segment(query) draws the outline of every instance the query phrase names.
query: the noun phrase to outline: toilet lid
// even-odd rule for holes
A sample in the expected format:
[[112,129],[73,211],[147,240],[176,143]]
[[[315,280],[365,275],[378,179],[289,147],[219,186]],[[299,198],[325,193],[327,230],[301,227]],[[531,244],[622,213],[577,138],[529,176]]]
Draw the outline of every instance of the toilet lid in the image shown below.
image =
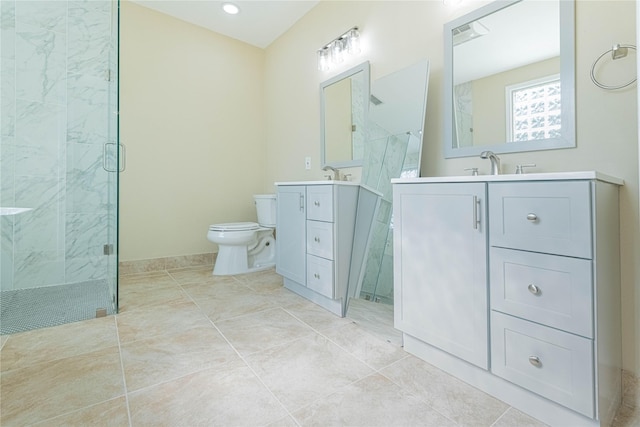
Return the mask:
[[234,223],[228,223],[216,224],[210,225],[209,230],[218,231],[242,231],[258,229],[259,225],[254,222],[238,222]]

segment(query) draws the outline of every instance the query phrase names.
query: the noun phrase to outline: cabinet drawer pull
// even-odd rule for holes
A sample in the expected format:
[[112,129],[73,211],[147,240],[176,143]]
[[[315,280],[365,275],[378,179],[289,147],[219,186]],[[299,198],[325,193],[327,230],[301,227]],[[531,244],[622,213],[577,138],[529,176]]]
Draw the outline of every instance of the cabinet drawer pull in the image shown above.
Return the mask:
[[320,206],[320,202],[316,200],[315,202],[314,200],[314,205],[318,207]]
[[478,229],[480,222],[479,215],[478,211],[480,206],[480,201],[478,197],[477,196],[473,196],[473,227],[474,229]]
[[317,273],[314,273],[314,278],[319,279],[320,277],[321,276]]
[[541,367],[542,366],[542,362],[540,361],[539,357],[535,356],[531,356],[529,357],[529,361],[533,366],[537,367]]
[[526,219],[527,217],[527,220],[534,222],[538,220],[538,219],[537,215],[533,213],[528,213]]
[[541,291],[539,287],[533,284],[529,284],[528,287],[528,289],[532,294],[536,295],[540,295],[541,293]]
[[320,242],[320,238],[318,237],[314,237],[314,241],[318,243]]

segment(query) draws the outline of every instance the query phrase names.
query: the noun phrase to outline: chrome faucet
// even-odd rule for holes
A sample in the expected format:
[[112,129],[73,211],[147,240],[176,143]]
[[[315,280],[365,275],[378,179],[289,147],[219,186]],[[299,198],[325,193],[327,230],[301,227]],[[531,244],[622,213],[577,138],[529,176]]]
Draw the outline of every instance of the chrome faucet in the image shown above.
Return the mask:
[[479,155],[483,159],[489,159],[491,162],[491,174],[494,175],[499,175],[500,173],[500,160],[498,156],[494,153],[491,151],[484,151]]
[[342,178],[340,178],[340,173],[339,169],[337,169],[328,165],[327,165],[321,170],[326,171],[332,171],[334,176],[333,179],[337,181],[338,181]]

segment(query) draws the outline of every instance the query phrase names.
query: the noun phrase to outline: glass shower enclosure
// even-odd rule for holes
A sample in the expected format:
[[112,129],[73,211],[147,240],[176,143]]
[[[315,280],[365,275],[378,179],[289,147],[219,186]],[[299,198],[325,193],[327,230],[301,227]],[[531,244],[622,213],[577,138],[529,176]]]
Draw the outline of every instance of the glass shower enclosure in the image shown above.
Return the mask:
[[118,177],[121,167],[118,132],[118,2],[109,0],[63,1],[1,0],[0,5],[0,129],[0,208],[0,334],[9,334],[117,313]]

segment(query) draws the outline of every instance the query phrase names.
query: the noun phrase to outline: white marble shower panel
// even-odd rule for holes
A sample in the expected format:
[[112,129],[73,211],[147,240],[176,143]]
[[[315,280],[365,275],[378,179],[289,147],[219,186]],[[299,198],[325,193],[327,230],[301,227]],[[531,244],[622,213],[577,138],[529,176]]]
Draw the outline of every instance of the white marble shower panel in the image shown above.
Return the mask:
[[362,291],[370,294],[374,293],[380,270],[380,268],[384,254],[384,248],[386,241],[387,231],[388,227],[387,223],[382,223],[378,221],[374,221],[374,229],[368,255],[368,261],[365,268],[365,273],[363,278]]
[[106,1],[93,1],[89,2],[69,2],[68,59],[68,73],[73,74],[79,74],[105,78],[109,65],[109,53],[111,46],[110,3]]
[[15,202],[14,181],[15,159],[15,146],[13,143],[13,138],[5,136],[0,140],[0,206],[16,206]]
[[1,95],[0,128],[2,135],[0,147],[0,200],[4,205],[30,207],[32,211],[2,220],[2,289],[9,287],[16,289],[60,284],[105,277],[109,257],[104,255],[102,245],[108,241],[110,227],[115,228],[116,216],[103,213],[117,195],[107,193],[109,177],[102,167],[104,142],[115,140],[108,125],[116,108],[110,101],[117,98],[117,86],[108,80],[115,78],[115,72],[108,73],[109,62],[112,58],[111,36],[115,35],[111,20],[114,12],[111,1],[19,1],[1,0],[0,5],[1,38],[0,43],[0,87]]
[[13,216],[0,216],[0,291],[13,290],[13,240],[14,218]]
[[399,177],[401,172],[408,145],[408,135],[403,134],[398,136],[389,136],[387,146],[384,156],[384,160],[380,173],[380,180],[377,188],[383,195],[383,200],[392,201],[391,179],[394,178]]
[[68,145],[68,157],[67,162],[68,166],[66,186],[67,198],[66,211],[70,213],[87,213],[104,212],[108,205],[108,174],[103,168],[102,157],[103,145],[93,144],[79,144],[73,143]]
[[109,92],[109,82],[102,77],[98,77],[87,75],[73,75],[69,74],[68,81],[67,130],[67,142],[104,144],[108,137]]
[[66,71],[67,63],[66,59],[67,51],[66,34],[43,29],[20,22],[19,17],[16,24],[16,98],[64,105],[66,101]]
[[103,255],[103,245],[107,243],[107,235],[108,219],[106,214],[103,213],[99,214],[67,214],[66,219],[65,258],[78,258],[99,256]]
[[14,136],[15,132],[15,117],[16,113],[15,102],[15,60],[12,58],[6,58],[2,57],[0,61],[0,134],[3,138],[6,136]]
[[14,250],[18,252],[26,252],[39,251],[64,253],[64,245],[60,243],[64,232],[64,223],[60,219],[60,208],[63,207],[64,198],[57,178],[49,177],[38,177],[16,176],[16,205],[34,209],[16,217],[15,227]]
[[[66,134],[66,109],[63,105],[49,104],[38,102],[25,101],[18,99],[16,102],[16,145],[47,146],[57,149],[63,148]],[[32,174],[38,175],[37,170],[35,167]]]
[[60,284],[64,283],[65,264],[62,252],[54,251],[18,252],[14,252],[14,288],[19,289],[32,288]]
[[104,279],[107,274],[107,266],[108,258],[102,255],[100,256],[86,256],[79,258],[71,258],[66,260],[65,269],[65,279],[66,283],[74,283],[88,281],[98,279]]
[[386,148],[387,137],[370,140],[368,143],[368,148],[365,153],[362,172],[362,183],[372,188],[377,189],[378,187],[380,176],[380,169],[383,161]]
[[15,7],[16,18],[18,22],[30,25],[37,28],[62,33],[67,32],[67,5],[66,1],[58,1],[45,0],[41,1],[17,1]]
[[3,61],[7,59],[15,59],[15,2],[11,1],[0,1],[0,56]]

